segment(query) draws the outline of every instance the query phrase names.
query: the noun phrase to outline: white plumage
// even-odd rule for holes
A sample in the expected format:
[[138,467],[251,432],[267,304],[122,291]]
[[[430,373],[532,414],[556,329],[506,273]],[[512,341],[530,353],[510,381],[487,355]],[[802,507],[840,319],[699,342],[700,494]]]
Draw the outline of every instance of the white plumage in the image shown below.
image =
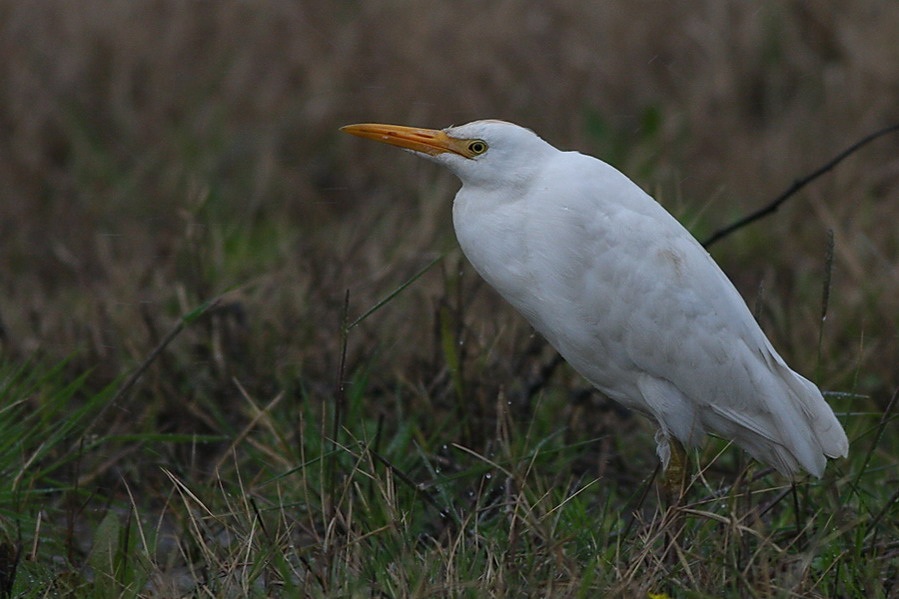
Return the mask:
[[790,369],[768,341],[736,289],[701,245],[664,209],[623,174],[600,160],[575,152],[561,152],[529,130],[510,123],[491,120],[438,130],[367,124],[344,127],[346,132],[403,147],[449,168],[463,182],[453,205],[453,222],[461,248],[479,274],[531,323],[579,373],[607,396],[654,419],[659,424],[658,454],[667,468],[670,436],[687,446],[696,446],[708,431],[735,442],[754,457],[792,478],[802,469],[821,477],[828,457],[847,456],[848,441],[841,425],[815,385]]

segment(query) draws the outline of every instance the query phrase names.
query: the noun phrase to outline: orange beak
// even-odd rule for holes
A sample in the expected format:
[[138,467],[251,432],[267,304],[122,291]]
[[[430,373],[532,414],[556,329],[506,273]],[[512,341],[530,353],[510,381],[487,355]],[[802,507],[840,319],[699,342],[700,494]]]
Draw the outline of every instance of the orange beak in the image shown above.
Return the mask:
[[472,158],[477,155],[468,148],[470,140],[462,140],[450,137],[443,131],[438,130],[383,124],[354,124],[341,127],[341,131],[357,136],[381,142],[433,156],[448,152],[454,153],[467,158]]

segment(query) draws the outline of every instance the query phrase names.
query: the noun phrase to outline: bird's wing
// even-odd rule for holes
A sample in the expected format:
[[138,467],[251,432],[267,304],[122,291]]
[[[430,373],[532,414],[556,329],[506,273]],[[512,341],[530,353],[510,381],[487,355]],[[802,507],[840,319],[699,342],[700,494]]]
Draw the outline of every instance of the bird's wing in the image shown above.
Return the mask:
[[[540,329],[574,367],[614,399],[651,413],[662,426],[686,444],[696,444],[706,430],[734,440],[753,455],[789,475],[798,470],[797,462],[816,475],[823,471],[828,442],[817,438],[843,434],[842,430],[815,386],[790,370],[765,337],[739,293],[706,251],[670,214],[617,171],[600,171],[601,185],[594,184],[597,175],[581,176],[564,198],[572,206],[561,206],[541,215],[540,230],[556,239],[544,239],[540,250],[550,253],[552,275],[540,292],[559,295],[547,302],[563,308],[557,316],[545,314]],[[566,220],[565,209],[590,216],[582,222]],[[567,249],[565,236],[582,240],[581,248]],[[573,310],[578,315],[576,329],[565,324]],[[829,456],[842,450],[839,437],[831,444]],[[606,189],[608,196],[597,202],[595,190]]]

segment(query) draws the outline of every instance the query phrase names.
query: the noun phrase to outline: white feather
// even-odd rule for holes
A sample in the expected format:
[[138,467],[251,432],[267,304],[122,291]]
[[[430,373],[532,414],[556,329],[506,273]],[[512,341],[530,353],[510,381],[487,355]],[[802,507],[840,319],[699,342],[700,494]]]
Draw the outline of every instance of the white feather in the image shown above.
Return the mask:
[[[756,458],[792,478],[802,469],[821,477],[828,458],[847,455],[847,436],[816,386],[790,369],[770,344],[735,288],[702,246],[669,213],[620,172],[595,158],[556,149],[525,128],[499,121],[479,121],[439,132],[386,126],[352,126],[352,132],[414,150],[453,171],[463,181],[452,208],[455,229],[461,247],[475,269],[539,331],[575,369],[609,397],[652,417],[659,424],[658,454],[667,467],[670,436],[689,446],[699,444],[707,431],[732,440]],[[487,151],[475,155],[464,149],[468,139],[486,143]]]
[[739,293],[700,244],[663,208],[617,170],[598,160],[576,153],[557,151],[529,131],[508,124],[473,124],[447,131],[452,137],[484,139],[491,146],[482,169],[507,175],[491,177],[489,186],[482,185],[481,165],[455,160],[448,164],[464,182],[454,202],[454,224],[461,247],[478,272],[529,320],[574,368],[610,397],[655,418],[664,436],[671,435],[687,446],[697,445],[707,431],[732,440],[759,460],[792,477],[802,468],[820,478],[826,464],[826,457],[846,456],[849,445],[842,428],[816,387],[786,366],[757,324]]

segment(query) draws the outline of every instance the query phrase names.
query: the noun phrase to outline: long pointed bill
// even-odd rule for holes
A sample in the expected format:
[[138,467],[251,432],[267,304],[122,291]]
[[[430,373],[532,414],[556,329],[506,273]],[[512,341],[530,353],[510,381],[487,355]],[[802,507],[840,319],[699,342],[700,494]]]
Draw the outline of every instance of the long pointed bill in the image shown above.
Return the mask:
[[449,137],[444,131],[385,124],[356,124],[344,126],[340,130],[346,133],[434,156],[448,152],[454,153],[467,158],[473,158],[477,154],[469,149],[470,140],[462,140]]

